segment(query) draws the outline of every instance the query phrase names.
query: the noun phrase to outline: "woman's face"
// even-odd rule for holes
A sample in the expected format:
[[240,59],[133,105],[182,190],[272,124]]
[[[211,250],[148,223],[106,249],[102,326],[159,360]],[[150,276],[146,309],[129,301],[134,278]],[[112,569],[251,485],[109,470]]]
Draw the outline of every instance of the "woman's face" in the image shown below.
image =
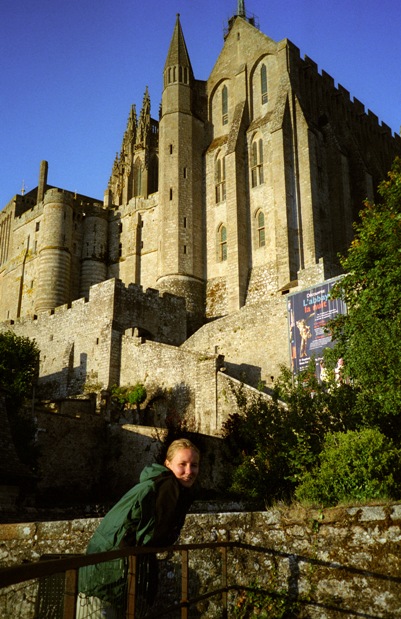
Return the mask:
[[199,456],[197,452],[189,448],[182,448],[177,450],[173,457],[170,461],[166,460],[164,465],[172,471],[180,483],[182,485],[187,488],[191,487],[197,478],[199,470]]

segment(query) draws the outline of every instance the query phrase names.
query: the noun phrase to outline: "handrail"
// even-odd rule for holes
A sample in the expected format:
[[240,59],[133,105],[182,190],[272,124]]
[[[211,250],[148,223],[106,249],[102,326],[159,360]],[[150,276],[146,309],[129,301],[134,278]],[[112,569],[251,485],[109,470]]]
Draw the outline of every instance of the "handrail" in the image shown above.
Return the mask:
[[[189,606],[220,595],[222,616],[227,618],[228,606],[228,592],[233,591],[252,591],[253,587],[235,582],[236,574],[232,574],[233,581],[229,582],[228,573],[228,549],[267,554],[272,557],[288,560],[289,566],[289,579],[299,579],[299,564],[304,563],[320,568],[331,568],[341,573],[392,583],[397,586],[401,585],[401,577],[391,574],[368,570],[354,566],[274,549],[268,547],[248,544],[237,541],[229,542],[220,542],[184,544],[167,547],[126,547],[118,550],[88,555],[70,556],[66,555],[59,559],[52,559],[0,569],[0,589],[24,582],[64,573],[64,602],[63,619],[75,619],[76,602],[78,593],[78,571],[81,567],[127,557],[129,566],[127,579],[128,599],[126,619],[135,619],[135,597],[137,557],[142,555],[172,552],[180,552],[182,565],[181,599],[173,605],[153,613],[152,617],[163,617],[173,609],[181,609],[181,619],[187,619]],[[211,590],[189,599],[189,572],[188,563],[190,550],[219,549],[221,553],[221,579],[218,588]],[[316,607],[332,608],[323,601],[307,599],[303,601],[299,598],[300,603],[312,604]],[[343,607],[342,611],[353,617],[357,612]]]
[[[231,587],[227,587],[227,548],[238,546],[237,542],[209,542],[177,545],[167,547],[125,547],[117,550],[87,555],[75,555],[70,557],[66,555],[59,559],[52,559],[3,568],[0,568],[0,589],[27,581],[49,577],[56,574],[65,574],[63,619],[75,619],[76,605],[78,593],[78,570],[85,566],[106,562],[116,559],[128,558],[129,567],[127,580],[128,588],[128,601],[126,615],[126,619],[135,619],[135,603],[137,556],[169,552],[181,552],[182,561],[181,598],[179,603],[166,609],[154,616],[161,617],[174,609],[181,608],[181,619],[188,619],[188,610],[190,605],[202,600],[218,595],[222,596],[223,618],[227,613],[227,593]],[[222,587],[192,599],[188,599],[189,589],[189,551],[194,550],[213,549],[222,548]]]

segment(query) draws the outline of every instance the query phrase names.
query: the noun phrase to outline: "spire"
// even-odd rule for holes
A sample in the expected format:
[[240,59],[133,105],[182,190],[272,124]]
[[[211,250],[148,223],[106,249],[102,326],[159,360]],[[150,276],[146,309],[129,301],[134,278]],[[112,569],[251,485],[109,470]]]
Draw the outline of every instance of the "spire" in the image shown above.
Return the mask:
[[142,108],[140,114],[138,125],[138,132],[137,141],[141,144],[146,145],[148,136],[151,129],[150,125],[151,125],[150,107],[151,107],[149,94],[147,85],[146,88],[143,99]]
[[245,18],[245,0],[237,0],[238,2],[237,15],[243,18]]
[[137,120],[136,111],[136,107],[134,103],[131,107],[128,119],[127,124],[126,130],[123,138],[122,149],[123,150],[129,145],[135,143],[136,139]]
[[164,69],[166,71],[168,67],[177,66],[185,67],[189,69],[191,77],[193,77],[193,73],[185,41],[180,22],[180,15],[177,14],[176,22],[167,57]]

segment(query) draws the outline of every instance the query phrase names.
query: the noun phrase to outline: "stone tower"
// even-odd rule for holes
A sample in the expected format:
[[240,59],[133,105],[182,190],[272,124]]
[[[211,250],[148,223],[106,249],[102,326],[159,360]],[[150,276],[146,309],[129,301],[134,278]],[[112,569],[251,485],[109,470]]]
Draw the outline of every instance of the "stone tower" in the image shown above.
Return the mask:
[[80,281],[80,289],[79,296],[88,298],[90,287],[107,279],[107,271],[106,260],[108,245],[108,212],[99,205],[90,204],[85,207],[85,212],[83,215],[83,238],[81,256]]
[[36,313],[53,309],[70,301],[71,261],[72,239],[73,195],[63,190],[54,188],[47,191],[44,196],[43,205],[43,217],[40,228],[39,243],[39,267],[38,288],[35,305]]
[[190,332],[200,326],[204,313],[204,292],[205,284],[203,240],[204,236],[202,187],[202,153],[204,145],[204,123],[194,113],[196,102],[196,91],[194,77],[178,14],[164,69],[164,88],[162,98],[162,113],[159,126],[159,156],[160,160],[159,197],[159,235],[157,288],[182,296],[186,299],[189,316],[188,328]]

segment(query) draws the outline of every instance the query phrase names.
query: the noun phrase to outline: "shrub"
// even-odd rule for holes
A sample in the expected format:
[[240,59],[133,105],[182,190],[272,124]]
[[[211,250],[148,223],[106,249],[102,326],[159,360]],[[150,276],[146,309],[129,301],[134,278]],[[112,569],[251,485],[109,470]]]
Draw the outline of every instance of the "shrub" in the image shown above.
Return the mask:
[[297,498],[305,502],[322,504],[324,506],[332,506],[341,502],[360,501],[367,501],[377,499],[396,499],[401,497],[400,471],[401,467],[401,450],[395,447],[393,442],[374,427],[358,431],[338,432],[327,435],[320,456],[320,464],[311,472],[306,472],[295,492]]
[[140,383],[138,383],[133,386],[120,386],[114,385],[111,389],[111,396],[112,402],[117,409],[122,412],[125,409],[126,405],[137,407],[146,400],[147,394],[145,386]]
[[240,412],[231,414],[224,425],[224,431],[227,443],[235,469],[232,478],[231,490],[242,497],[262,501],[266,504],[271,504],[277,501],[292,501],[294,492],[301,479],[317,465],[324,442],[324,438],[327,433],[358,428],[358,420],[353,415],[353,395],[351,387],[344,385],[329,390],[324,386],[318,384],[314,371],[315,365],[312,359],[310,367],[299,375],[294,385],[293,378],[289,370],[283,369],[275,385],[275,398],[280,398],[281,402],[276,399],[269,401],[261,396],[248,401],[242,388],[232,389]]

